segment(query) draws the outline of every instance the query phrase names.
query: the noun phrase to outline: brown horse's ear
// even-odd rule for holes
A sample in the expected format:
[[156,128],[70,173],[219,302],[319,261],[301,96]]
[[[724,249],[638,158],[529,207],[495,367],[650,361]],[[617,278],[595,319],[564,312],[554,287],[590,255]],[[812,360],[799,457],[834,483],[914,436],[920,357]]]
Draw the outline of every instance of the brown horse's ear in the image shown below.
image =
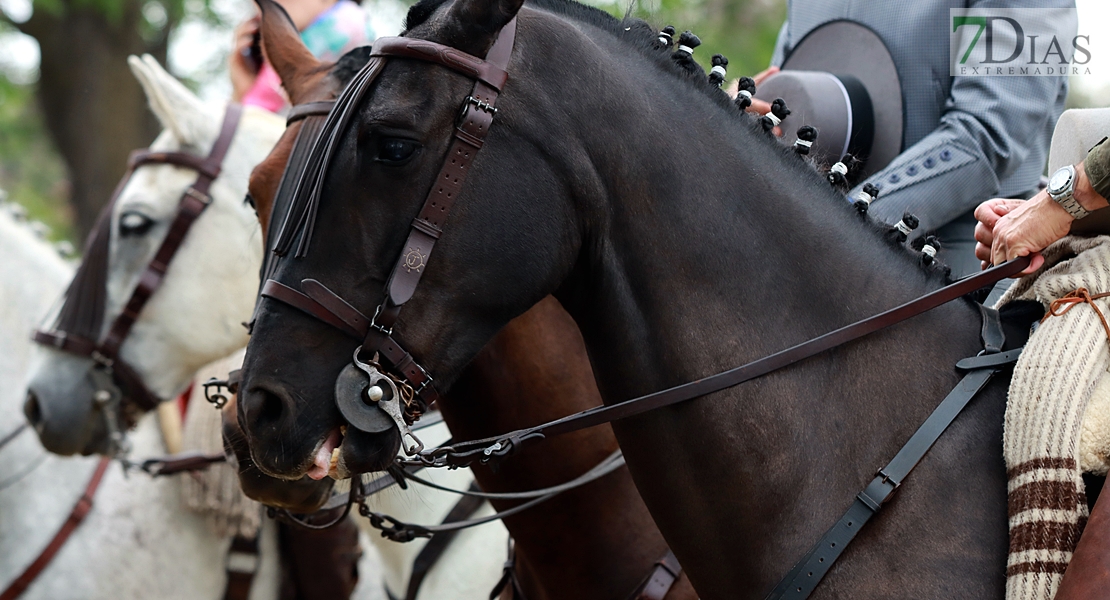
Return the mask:
[[261,9],[261,43],[266,57],[282,80],[282,84],[294,105],[299,103],[302,95],[312,87],[312,82],[309,76],[320,71],[324,63],[316,59],[303,42],[292,20],[283,8],[272,0],[255,0]]
[[[449,19],[461,30],[463,39],[472,40],[481,40],[487,49],[491,45],[496,34],[515,16],[522,6],[524,0],[456,0],[449,8]],[[471,52],[480,55],[477,48],[466,48]]]

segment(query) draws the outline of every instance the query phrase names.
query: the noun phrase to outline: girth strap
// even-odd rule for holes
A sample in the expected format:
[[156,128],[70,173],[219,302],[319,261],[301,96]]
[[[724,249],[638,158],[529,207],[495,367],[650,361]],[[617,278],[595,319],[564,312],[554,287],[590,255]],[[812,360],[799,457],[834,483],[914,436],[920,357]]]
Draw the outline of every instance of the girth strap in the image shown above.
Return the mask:
[[[1007,360],[976,367],[965,375],[887,465],[880,469],[867,487],[857,495],[851,506],[841,518],[785,577],[768,596],[766,600],[803,600],[809,597],[866,522],[881,510],[910,473],[972,399],[981,391],[996,373],[1017,360],[1021,352],[1006,352]],[[995,313],[993,318],[984,312],[984,339],[988,348],[1001,346],[1004,338],[996,310],[986,309]]]

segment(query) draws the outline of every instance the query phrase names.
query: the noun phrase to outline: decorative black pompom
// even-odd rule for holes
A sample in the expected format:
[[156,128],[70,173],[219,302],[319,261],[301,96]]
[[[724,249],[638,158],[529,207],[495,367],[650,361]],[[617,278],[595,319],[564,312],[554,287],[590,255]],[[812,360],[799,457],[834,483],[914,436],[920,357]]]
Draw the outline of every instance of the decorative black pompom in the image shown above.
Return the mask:
[[784,120],[791,112],[782,98],[777,98],[772,102],[770,112],[762,116],[760,120],[762,127],[765,132],[770,132]]
[[857,210],[860,215],[865,215],[867,212],[871,203],[878,197],[879,191],[878,187],[871,183],[865,183],[853,204],[853,207]]
[[674,26],[667,25],[659,32],[657,40],[660,49],[664,49],[669,50],[673,44],[673,37],[676,31]]
[[796,133],[797,139],[793,147],[796,154],[801,156],[805,156],[809,154],[812,146],[818,136],[818,131],[814,126],[805,125],[798,129]]
[[752,98],[756,92],[756,85],[753,78],[744,76],[738,80],[738,93],[735,100],[736,107],[742,112],[752,105]]
[[892,228],[888,231],[885,237],[889,240],[898,244],[905,243],[910,233],[919,226],[919,220],[913,215],[909,213],[904,213],[902,219]]
[[845,193],[848,191],[847,177],[848,169],[846,164],[842,161],[839,161],[831,166],[826,178],[833,187]]
[[715,54],[711,59],[711,63],[712,67],[708,79],[711,84],[721,87],[725,79],[727,66],[729,62],[727,58],[720,54]]
[[688,61],[693,61],[694,55],[694,49],[702,45],[702,38],[698,38],[695,34],[683,30],[683,34],[678,36],[678,50],[675,49],[674,58],[680,65]]
[[941,250],[941,245],[938,238],[934,235],[928,235],[925,238],[920,251],[922,254],[921,258],[922,262],[925,266],[931,265],[936,259],[936,254]]

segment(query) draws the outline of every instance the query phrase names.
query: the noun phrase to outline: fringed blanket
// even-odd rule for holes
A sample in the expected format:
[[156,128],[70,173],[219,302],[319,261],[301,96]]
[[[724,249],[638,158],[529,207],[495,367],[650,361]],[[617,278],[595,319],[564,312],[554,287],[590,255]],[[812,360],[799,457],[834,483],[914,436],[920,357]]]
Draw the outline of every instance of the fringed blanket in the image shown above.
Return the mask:
[[[253,538],[259,529],[261,514],[260,505],[246,497],[241,490],[235,467],[225,463],[212,464],[205,470],[182,475],[181,490],[185,506],[204,515],[217,535]],[[184,450],[208,453],[223,453],[221,413],[205,400],[203,387],[197,383],[193,389],[186,416],[183,437]],[[205,367],[198,372],[196,380],[202,382],[213,376],[224,380],[230,370],[240,367],[243,356],[242,351]]]
[[1110,236],[1090,238],[1068,237],[1045,250],[1046,265],[1033,275],[1020,279],[1000,301],[1033,300],[1043,303],[1051,312],[1034,332],[1014,370],[1007,405],[1003,445],[1008,481],[1010,544],[1007,571],[1007,600],[1052,600],[1089,516],[1081,473],[1085,470],[1105,473],[1110,435],[1110,378],[1106,377],[1110,359],[1110,341],[1099,311],[1110,318],[1110,297],[1090,299],[1110,290]]

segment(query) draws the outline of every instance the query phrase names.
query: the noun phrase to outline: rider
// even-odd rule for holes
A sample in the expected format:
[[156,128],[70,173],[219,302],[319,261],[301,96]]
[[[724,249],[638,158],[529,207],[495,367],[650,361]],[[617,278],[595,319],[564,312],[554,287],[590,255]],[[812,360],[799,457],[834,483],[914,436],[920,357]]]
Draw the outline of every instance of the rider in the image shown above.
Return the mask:
[[[921,220],[921,232],[938,229],[946,248],[946,260],[956,276],[975,270],[972,209],[984,199],[993,197],[1028,198],[1037,189],[1054,125],[1063,110],[1068,84],[1065,76],[950,76],[951,8],[1075,8],[1074,0],[1004,1],[879,0],[863,3],[846,0],[790,0],[772,60],[771,75],[808,32],[835,20],[849,20],[870,28],[883,40],[895,60],[905,101],[902,153],[850,192],[853,198],[866,182],[879,186],[880,194],[869,213],[893,224],[908,210]],[[1060,40],[1073,40],[1077,23],[1051,23]]]
[[[277,0],[292,19],[308,49],[320,60],[335,61],[348,51],[357,47],[371,44],[376,37],[367,15],[358,5],[362,0]],[[229,71],[233,89],[232,100],[247,105],[258,106],[272,112],[282,112],[288,108],[288,100],[281,87],[281,80],[270,64],[262,56],[259,44],[259,17],[257,13],[236,27],[234,35],[234,47],[229,59]]]

